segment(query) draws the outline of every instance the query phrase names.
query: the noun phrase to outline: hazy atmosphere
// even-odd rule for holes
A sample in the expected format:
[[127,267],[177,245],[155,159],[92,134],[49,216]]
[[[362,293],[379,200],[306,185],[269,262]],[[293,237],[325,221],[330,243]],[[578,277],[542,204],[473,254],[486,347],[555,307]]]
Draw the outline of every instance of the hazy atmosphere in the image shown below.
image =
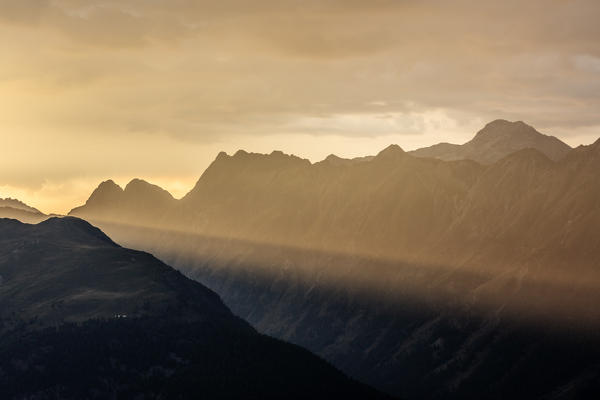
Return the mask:
[[0,0],[0,398],[8,400],[153,399],[368,400],[600,400],[600,0],[212,0]]
[[541,132],[557,137],[572,146],[591,143],[600,135],[600,49],[600,2],[559,0],[507,1],[260,1],[156,1],[0,0],[0,133],[2,140],[0,163],[0,197],[16,197],[48,213],[63,213],[83,202],[101,179],[114,178],[121,186],[136,176],[160,185],[177,197],[184,196],[221,149],[231,154],[238,149],[270,153],[274,148],[318,162],[332,152],[344,157],[374,154],[393,142],[408,150],[441,142],[464,143],[492,119],[525,120]]

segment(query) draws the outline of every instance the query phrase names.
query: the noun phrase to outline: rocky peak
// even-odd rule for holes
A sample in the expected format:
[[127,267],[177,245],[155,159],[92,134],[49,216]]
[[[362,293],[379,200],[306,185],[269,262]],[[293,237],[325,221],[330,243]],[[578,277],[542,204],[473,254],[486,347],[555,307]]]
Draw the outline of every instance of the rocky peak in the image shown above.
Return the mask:
[[101,203],[114,201],[120,199],[123,193],[123,189],[112,180],[104,181],[95,189],[86,203],[87,204]]
[[392,159],[400,157],[404,155],[405,153],[403,149],[399,146],[396,144],[391,144],[377,154],[376,159]]
[[125,188],[124,192],[131,196],[155,196],[160,197],[166,199],[173,199],[172,195],[167,191],[156,185],[150,183],[144,180],[139,179],[135,178],[129,182]]

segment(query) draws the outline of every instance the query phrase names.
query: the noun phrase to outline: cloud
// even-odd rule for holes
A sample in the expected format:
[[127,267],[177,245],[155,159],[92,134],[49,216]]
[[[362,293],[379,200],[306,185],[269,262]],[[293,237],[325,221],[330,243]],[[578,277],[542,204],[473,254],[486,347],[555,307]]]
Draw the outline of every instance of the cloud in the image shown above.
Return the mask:
[[[220,148],[261,144],[261,149],[280,144],[286,135],[312,159],[323,152],[355,154],[372,137],[369,153],[386,140],[426,145],[438,141],[460,142],[474,133],[476,125],[498,118],[527,121],[545,133],[559,135],[564,139],[590,141],[600,135],[600,62],[600,2],[589,0],[478,1],[408,0],[225,0],[221,1],[161,0],[96,1],[92,0],[0,0],[0,132],[4,153],[0,183],[25,183],[38,188],[46,181],[104,176],[126,167],[127,173],[154,176],[164,169],[167,177],[190,172],[194,150],[200,159],[194,172],[199,174]],[[175,160],[151,159],[168,145]],[[316,149],[315,140],[326,137],[328,146],[340,142],[340,148]],[[141,142],[147,150],[138,153]],[[185,153],[180,161],[175,152]]]

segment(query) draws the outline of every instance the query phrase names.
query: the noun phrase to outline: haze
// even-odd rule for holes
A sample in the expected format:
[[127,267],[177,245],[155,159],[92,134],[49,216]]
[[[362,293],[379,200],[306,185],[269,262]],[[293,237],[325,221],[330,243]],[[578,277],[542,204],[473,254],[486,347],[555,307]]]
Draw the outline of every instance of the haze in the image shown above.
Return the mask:
[[186,193],[219,151],[245,150],[267,152],[278,149],[317,161],[332,153],[345,156],[374,154],[392,142],[410,150],[442,141],[464,143],[486,122],[498,118],[527,121],[544,133],[557,136],[572,146],[594,142],[600,133],[600,26],[597,22],[600,6],[596,1],[537,0],[525,2],[415,1],[181,1],[0,1],[0,133],[2,140],[0,163],[0,197],[16,197],[47,212],[65,213],[76,204],[81,204],[101,179],[112,178],[122,185],[135,176],[157,183],[178,197]]

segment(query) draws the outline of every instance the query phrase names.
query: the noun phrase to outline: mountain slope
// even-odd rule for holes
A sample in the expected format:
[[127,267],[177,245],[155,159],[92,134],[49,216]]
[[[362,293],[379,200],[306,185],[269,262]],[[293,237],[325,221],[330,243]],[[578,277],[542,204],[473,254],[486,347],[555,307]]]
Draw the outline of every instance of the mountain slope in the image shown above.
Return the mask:
[[81,217],[91,214],[101,218],[124,222],[134,222],[150,226],[154,226],[158,217],[176,204],[176,200],[164,189],[140,179],[133,179],[123,189],[112,180],[104,181],[94,191],[84,206],[78,207],[72,210],[69,215]]
[[233,315],[214,292],[187,278],[150,255],[118,246],[98,229],[77,218],[52,218],[37,225],[28,225],[9,219],[0,219],[0,380],[0,392],[8,399],[39,398],[197,398],[202,395],[211,398],[327,398],[342,396],[352,398],[379,397],[376,392],[351,381],[332,367],[303,349],[260,335],[246,323]]
[[571,150],[559,162],[528,146],[485,166],[472,160],[447,161],[417,157],[393,145],[371,159],[354,162],[332,159],[314,164],[281,154],[261,155],[241,152],[231,156],[222,153],[204,173],[192,191],[173,208],[162,213],[157,229],[141,229],[135,223],[128,226],[97,221],[120,242],[155,252],[188,275],[217,291],[229,306],[263,332],[305,346],[353,376],[389,392],[409,398],[584,398],[597,392],[600,360],[600,313],[594,305],[599,303],[600,270],[600,183],[599,178],[600,143]]
[[528,148],[536,149],[554,161],[560,160],[572,149],[566,144],[555,137],[541,134],[532,127],[521,121],[511,122],[504,120],[496,120],[489,123],[475,135],[473,139],[462,145],[442,143],[412,151],[413,155],[420,157],[429,157],[448,160],[470,159],[485,164],[491,164],[512,153]]
[[38,223],[49,217],[36,209],[27,205],[19,200],[10,198],[2,199],[0,197],[0,218],[13,218],[28,223]]
[[4,198],[6,199],[0,199],[0,207],[9,207],[33,213],[37,213],[41,214],[41,212],[35,208],[31,207],[20,201],[16,199],[8,198]]

